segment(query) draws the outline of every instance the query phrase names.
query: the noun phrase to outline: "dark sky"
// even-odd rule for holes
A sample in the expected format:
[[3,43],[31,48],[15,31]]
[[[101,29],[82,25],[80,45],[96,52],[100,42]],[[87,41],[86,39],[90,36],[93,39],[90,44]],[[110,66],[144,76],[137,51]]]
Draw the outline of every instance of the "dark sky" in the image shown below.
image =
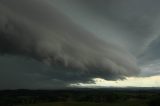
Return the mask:
[[159,51],[160,41],[159,31],[160,23],[160,1],[158,0],[83,0],[0,0],[0,54],[1,52],[0,61],[0,89],[34,88],[64,88],[73,83],[94,83],[93,78],[101,78],[107,80],[112,80],[125,79],[125,77],[148,77],[160,74],[158,70],[154,68],[146,71],[146,67],[159,64],[160,60],[160,49]]

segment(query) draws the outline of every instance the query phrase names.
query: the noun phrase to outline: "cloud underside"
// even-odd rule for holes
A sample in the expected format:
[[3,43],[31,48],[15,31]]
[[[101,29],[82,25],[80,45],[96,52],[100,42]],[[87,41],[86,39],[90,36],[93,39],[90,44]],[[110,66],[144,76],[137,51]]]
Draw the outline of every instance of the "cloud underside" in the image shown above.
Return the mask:
[[[17,0],[12,1],[0,0],[0,51],[1,55],[0,60],[0,85],[4,85],[0,89],[11,88],[60,88],[68,86],[69,84],[76,83],[84,82],[93,83],[93,78],[100,78],[110,80],[124,79],[126,77],[139,75],[137,74],[140,73],[140,69],[137,65],[136,55],[139,54],[143,54],[150,42],[154,40],[148,35],[143,43],[141,42],[144,37],[145,36],[141,36],[139,42],[135,45],[129,45],[125,48],[122,43],[120,41],[111,39],[107,32],[105,39],[103,39],[93,32],[89,30],[83,26],[77,23],[54,7],[54,6],[50,0],[31,0],[33,1]],[[139,51],[137,54],[129,51],[133,49]],[[134,49],[137,44],[142,44],[139,48]],[[128,39],[128,42],[131,38],[132,34],[131,33],[130,37],[124,37]],[[139,31],[134,25],[132,29]],[[150,34],[152,31],[149,26],[145,29],[149,28]],[[122,20],[120,17],[117,23]],[[143,32],[136,32],[137,35],[141,33]],[[135,40],[139,39],[136,35]],[[144,49],[142,52],[137,50]],[[153,22],[148,22],[149,25]],[[154,38],[158,37],[156,35]]]

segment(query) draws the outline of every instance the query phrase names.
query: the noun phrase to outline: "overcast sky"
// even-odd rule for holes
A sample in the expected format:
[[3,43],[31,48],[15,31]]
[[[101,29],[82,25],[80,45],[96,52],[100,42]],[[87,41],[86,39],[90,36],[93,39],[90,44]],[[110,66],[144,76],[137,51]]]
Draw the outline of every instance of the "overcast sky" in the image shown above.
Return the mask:
[[118,86],[122,87],[131,86],[145,86],[149,87],[153,86],[160,87],[160,48],[159,50],[160,42],[160,12],[159,14],[160,6],[160,0],[81,0],[0,0],[0,77],[0,89],[18,89],[22,88],[41,89],[52,89],[63,88],[71,86],[89,86],[93,87],[98,86]]

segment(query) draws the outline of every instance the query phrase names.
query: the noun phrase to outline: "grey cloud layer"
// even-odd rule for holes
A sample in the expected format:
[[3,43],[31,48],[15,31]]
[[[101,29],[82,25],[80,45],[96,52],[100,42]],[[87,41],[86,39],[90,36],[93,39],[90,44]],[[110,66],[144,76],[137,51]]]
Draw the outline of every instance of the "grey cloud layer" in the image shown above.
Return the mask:
[[[159,60],[159,47],[160,43],[159,36],[159,30],[160,20],[159,15],[160,17],[159,11],[160,9],[158,0],[123,0],[119,1],[115,0],[70,0],[69,4],[66,0],[57,1],[51,0],[56,4],[55,6],[63,11],[74,20],[78,21],[81,25],[87,28],[92,32],[107,39],[108,38],[112,39],[111,41],[118,44],[118,45],[122,45],[130,51],[130,53],[134,55],[137,59],[140,67],[145,67],[141,65],[148,65],[156,60]],[[146,75],[145,71],[143,71],[142,74]],[[150,69],[150,73],[155,70]],[[73,11],[73,8],[77,8],[75,9]],[[79,12],[74,12],[77,11]],[[79,17],[82,16],[84,17]],[[154,74],[149,74],[152,75]]]
[[[130,52],[134,53],[137,56],[143,53],[148,46],[152,43],[154,39],[158,38],[159,34],[159,26],[160,22],[159,17],[160,17],[159,10],[160,9],[158,0],[123,0],[119,1],[115,0],[69,0],[70,2],[68,3],[64,0],[59,1],[51,0],[55,3],[57,3],[57,8],[63,8],[61,9],[67,13],[69,15],[77,20],[79,20],[79,23],[83,23],[84,26],[88,26],[93,28],[89,30],[91,30],[96,33],[96,32],[100,32],[100,34],[104,34],[104,36],[109,37],[107,36],[115,38],[113,40],[119,40],[116,42],[120,42],[119,38],[120,39],[122,39],[121,45],[123,43],[129,46],[128,48]],[[73,10],[72,8],[76,8],[77,6],[77,10]],[[81,19],[80,15],[84,16]],[[96,26],[94,30],[94,27],[91,26]],[[74,11],[78,11],[77,13]],[[96,24],[99,23],[101,24]]]
[[[30,1],[22,0],[0,0],[0,50],[1,54],[5,54],[0,60],[2,67],[6,65],[1,71],[1,76],[6,76],[6,78],[2,77],[0,84],[5,88],[25,88],[35,88],[39,87],[42,88],[57,88],[66,86],[71,83],[92,81],[92,78],[100,78],[112,80],[121,79],[127,76],[134,76],[138,74],[140,70],[136,62],[136,58],[131,50],[137,50],[138,54],[143,52],[145,50],[139,51],[144,48],[146,49],[152,40],[154,40],[157,36],[158,31],[154,28],[159,25],[153,23],[158,22],[157,16],[158,17],[157,13],[153,14],[151,13],[160,8],[153,9],[150,13],[145,13],[141,16],[142,13],[148,10],[142,8],[142,12],[131,14],[134,9],[128,10],[131,4],[136,5],[138,1],[134,4],[129,1],[125,4],[125,0],[121,3],[118,3],[109,1],[95,0],[90,4],[91,1],[85,2],[84,0],[80,1],[76,0],[70,4],[85,3],[85,9],[91,13],[91,10],[95,11],[91,16],[103,17],[115,27],[103,24],[102,26],[106,26],[104,29],[108,27],[112,28],[112,31],[107,30],[108,34],[101,30],[106,37],[101,37],[100,32],[99,34],[89,28],[89,21],[84,24],[77,19],[77,23],[76,20],[75,13],[68,14],[67,11],[63,14],[65,8],[57,7],[54,5],[59,5],[64,6],[65,1],[61,0],[62,4],[55,0],[28,0]],[[122,8],[114,11],[110,10],[111,7],[117,7]],[[12,83],[10,86],[4,84],[5,82]],[[23,83],[16,83],[20,78]],[[9,77],[9,72],[15,73]],[[39,60],[42,63],[40,63],[31,59]],[[131,33],[127,35],[120,32]],[[13,66],[13,69],[6,66]],[[97,20],[100,24],[102,20]],[[91,19],[92,20],[93,24],[96,21]],[[105,10],[101,14],[100,11]],[[83,15],[81,19],[85,19]],[[133,26],[126,27],[131,24]],[[80,13],[80,10],[76,11]],[[110,15],[113,11],[113,15]],[[120,16],[119,13],[123,13]],[[27,57],[25,61],[24,57]],[[140,21],[145,19],[145,21]]]

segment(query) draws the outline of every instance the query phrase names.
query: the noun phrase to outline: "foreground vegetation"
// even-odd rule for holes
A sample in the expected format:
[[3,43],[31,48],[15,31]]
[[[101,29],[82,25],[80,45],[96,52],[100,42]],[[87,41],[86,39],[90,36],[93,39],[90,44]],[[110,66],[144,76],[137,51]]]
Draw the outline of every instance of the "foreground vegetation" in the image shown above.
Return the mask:
[[34,104],[20,105],[18,106],[149,106],[147,104],[141,103],[140,102],[136,103],[137,101],[133,102],[130,102],[126,103],[128,102],[121,103],[123,102],[119,103],[99,103],[85,102],[60,102],[46,103],[40,103]]
[[100,89],[96,90],[90,89],[74,89],[70,90],[6,90],[0,91],[0,106],[160,106],[160,90],[158,89]]

